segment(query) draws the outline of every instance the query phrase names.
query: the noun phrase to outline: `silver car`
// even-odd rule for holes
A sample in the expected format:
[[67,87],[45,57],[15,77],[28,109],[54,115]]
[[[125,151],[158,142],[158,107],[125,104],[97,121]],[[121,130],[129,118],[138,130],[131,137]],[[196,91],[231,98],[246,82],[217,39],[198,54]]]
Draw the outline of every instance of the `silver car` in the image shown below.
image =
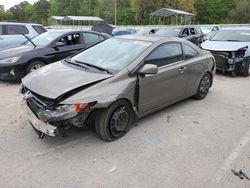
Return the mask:
[[54,136],[69,126],[82,127],[89,125],[94,125],[98,136],[105,141],[113,141],[125,135],[129,130],[134,120],[161,109],[176,102],[192,96],[197,99],[201,99],[205,98],[212,84],[216,65],[213,57],[210,52],[202,50],[190,42],[179,38],[161,38],[146,36],[131,35],[116,37],[105,41],[62,61],[44,67],[26,76],[22,81],[22,87],[21,91],[24,96],[23,106],[33,127],[39,134],[41,138],[45,135]]

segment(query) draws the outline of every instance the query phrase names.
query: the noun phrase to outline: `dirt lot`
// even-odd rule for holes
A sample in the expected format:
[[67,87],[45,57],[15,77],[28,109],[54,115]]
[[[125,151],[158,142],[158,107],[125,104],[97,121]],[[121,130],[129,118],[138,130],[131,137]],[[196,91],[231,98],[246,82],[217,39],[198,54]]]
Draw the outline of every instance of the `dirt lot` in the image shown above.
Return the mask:
[[233,78],[217,74],[214,85],[206,99],[201,101],[196,101],[189,99],[158,112],[139,121],[124,138],[112,143],[107,143],[100,140],[90,131],[74,129],[68,131],[69,138],[56,137],[40,140],[29,124],[20,106],[22,98],[18,93],[19,85],[0,82],[0,106],[1,110],[0,119],[0,187],[63,187],[67,188],[86,187],[151,187],[233,187],[250,187],[250,181],[241,179],[231,173],[231,169],[241,170],[250,176],[250,78]]

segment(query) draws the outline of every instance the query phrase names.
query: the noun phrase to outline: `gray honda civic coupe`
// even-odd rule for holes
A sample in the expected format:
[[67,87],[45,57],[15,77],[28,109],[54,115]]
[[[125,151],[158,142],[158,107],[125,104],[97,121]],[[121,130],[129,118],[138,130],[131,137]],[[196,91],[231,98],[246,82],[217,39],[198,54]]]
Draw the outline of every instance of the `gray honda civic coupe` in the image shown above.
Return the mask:
[[113,141],[120,138],[126,134],[135,120],[184,99],[191,97],[198,99],[202,99],[206,97],[212,84],[216,66],[214,58],[210,52],[201,49],[185,39],[175,38],[162,38],[147,36],[130,35],[124,36],[114,37],[61,61],[45,66],[40,69],[29,74],[22,80],[21,92],[24,97],[22,105],[32,126],[42,139],[45,135],[54,136],[65,131],[65,129],[72,126],[81,128],[92,125],[95,129],[98,136],[105,141]]

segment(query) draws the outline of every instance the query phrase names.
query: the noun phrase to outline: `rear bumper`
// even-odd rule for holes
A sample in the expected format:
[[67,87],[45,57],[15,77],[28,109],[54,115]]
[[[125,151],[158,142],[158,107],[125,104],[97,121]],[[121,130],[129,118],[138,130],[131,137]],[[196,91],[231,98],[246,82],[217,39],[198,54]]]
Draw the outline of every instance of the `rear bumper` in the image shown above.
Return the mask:
[[44,122],[38,119],[30,109],[28,106],[26,101],[24,100],[23,99],[22,105],[23,109],[25,112],[28,118],[34,129],[36,129],[36,130],[45,134],[49,136],[57,136],[55,135],[59,134],[58,128],[50,124]]

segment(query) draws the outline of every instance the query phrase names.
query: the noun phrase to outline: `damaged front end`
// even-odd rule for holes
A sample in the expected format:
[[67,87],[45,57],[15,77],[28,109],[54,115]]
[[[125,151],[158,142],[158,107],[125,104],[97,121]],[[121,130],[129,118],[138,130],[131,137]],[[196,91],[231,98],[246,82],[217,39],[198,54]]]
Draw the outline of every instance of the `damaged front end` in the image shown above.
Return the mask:
[[240,75],[244,69],[246,65],[244,64],[248,63],[248,59],[245,56],[246,50],[247,52],[247,47],[239,49],[236,51],[211,51],[216,61],[216,69],[222,71],[223,74],[227,72],[229,72],[234,76],[238,74]]
[[90,103],[66,104],[60,104],[57,100],[46,98],[32,92],[26,88],[22,86],[21,91],[24,97],[22,104],[23,108],[28,116],[28,118],[32,126],[39,134],[40,138],[42,138],[46,135],[51,136],[55,136],[64,130],[72,126],[81,128],[86,127],[86,122],[90,115],[93,110],[91,108],[96,102]]

